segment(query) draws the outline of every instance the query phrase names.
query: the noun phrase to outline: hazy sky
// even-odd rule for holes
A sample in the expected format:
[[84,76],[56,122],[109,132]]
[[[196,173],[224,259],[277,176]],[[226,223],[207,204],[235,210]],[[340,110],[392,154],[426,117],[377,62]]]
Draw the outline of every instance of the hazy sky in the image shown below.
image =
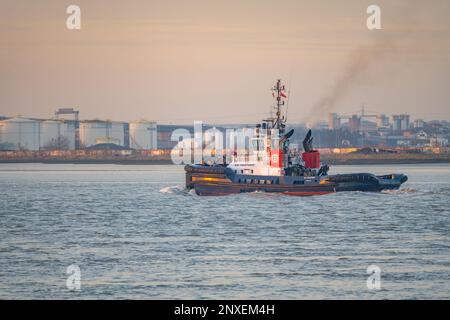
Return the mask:
[[[313,1],[291,0],[169,0],[165,1],[139,0],[116,1],[110,0],[39,0],[0,0],[0,115],[18,115],[50,118],[57,107],[76,107],[82,119],[99,118],[117,120],[149,119],[164,123],[190,123],[195,119],[215,123],[255,122],[268,115],[272,101],[269,88],[279,76],[291,87],[291,100],[289,106],[289,121],[294,122],[325,118],[328,111],[351,113],[358,111],[364,102],[367,111],[379,113],[411,113],[412,117],[450,119],[450,1],[317,0]],[[370,31],[366,28],[366,7],[376,3],[382,8],[382,30]],[[72,32],[66,28],[66,7],[74,3],[81,7],[82,30]]]

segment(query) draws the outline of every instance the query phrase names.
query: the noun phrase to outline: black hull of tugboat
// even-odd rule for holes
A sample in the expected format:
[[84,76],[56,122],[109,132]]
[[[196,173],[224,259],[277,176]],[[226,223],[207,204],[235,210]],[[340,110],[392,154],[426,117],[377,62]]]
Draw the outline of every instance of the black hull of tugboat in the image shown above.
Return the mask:
[[336,192],[349,191],[356,191],[379,192],[385,190],[392,190],[399,189],[402,184],[407,181],[407,176],[400,174],[393,174],[381,176],[376,176],[372,174],[366,173],[361,173],[357,174],[351,174],[333,175],[329,177],[330,181],[336,183]]
[[321,186],[295,187],[295,188],[279,185],[278,186],[264,187],[255,185],[227,184],[229,185],[219,184],[195,184],[194,189],[197,195],[208,196],[217,196],[234,194],[255,192],[276,193],[280,193],[293,196],[304,196],[323,195],[335,192],[334,188],[331,186]]
[[[303,196],[322,195],[337,192],[350,191],[379,192],[383,190],[387,190],[398,189],[402,183],[407,182],[407,177],[402,174],[396,174],[381,176],[366,173],[354,174],[332,175],[327,177],[326,181],[318,182],[306,182],[302,184],[273,183],[269,184],[263,183],[236,183],[234,177],[229,174],[224,166],[212,166],[188,165],[185,167],[186,175],[186,188],[195,190],[196,194],[214,196],[253,192],[281,193],[286,195]],[[251,181],[258,181],[259,178]]]

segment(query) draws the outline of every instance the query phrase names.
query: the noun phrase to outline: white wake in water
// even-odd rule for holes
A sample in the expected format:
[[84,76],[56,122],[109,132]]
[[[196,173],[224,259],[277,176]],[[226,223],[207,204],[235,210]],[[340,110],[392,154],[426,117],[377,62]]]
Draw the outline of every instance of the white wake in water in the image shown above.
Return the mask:
[[159,190],[160,193],[174,194],[178,194],[185,195],[189,194],[191,193],[189,192],[194,190],[190,190],[190,191],[185,188],[185,186],[181,185],[177,185],[175,186],[171,186],[165,187]]
[[416,189],[408,188],[401,188],[403,189],[391,190],[382,190],[382,193],[391,194],[395,194],[393,195],[400,194],[407,194],[416,193],[417,191]]

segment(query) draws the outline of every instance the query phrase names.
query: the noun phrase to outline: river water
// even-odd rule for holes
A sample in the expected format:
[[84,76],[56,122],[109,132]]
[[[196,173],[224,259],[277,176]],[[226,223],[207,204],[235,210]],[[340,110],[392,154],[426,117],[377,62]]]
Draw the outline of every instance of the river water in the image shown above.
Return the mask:
[[[219,197],[200,197],[183,189],[184,177],[183,168],[179,166],[28,164],[0,164],[0,299],[34,298],[93,299],[201,299],[205,298],[242,299],[450,299],[450,164],[423,165],[333,166],[332,173],[344,172],[405,173],[410,178],[400,191],[381,193],[352,192],[310,197],[295,197],[273,194],[254,193]],[[71,264],[79,268],[80,291],[67,284]],[[379,290],[369,289],[367,268],[373,264],[379,271],[374,280],[381,285]]]

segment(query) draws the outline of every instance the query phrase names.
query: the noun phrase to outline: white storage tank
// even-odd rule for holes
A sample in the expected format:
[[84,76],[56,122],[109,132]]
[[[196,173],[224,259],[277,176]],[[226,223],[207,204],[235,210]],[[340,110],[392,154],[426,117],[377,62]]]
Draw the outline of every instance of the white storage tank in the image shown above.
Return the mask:
[[128,142],[126,138],[127,128],[127,124],[122,122],[117,122],[97,120],[92,120],[90,121],[84,121],[80,122],[80,126],[79,130],[80,136],[80,142],[81,146],[86,147],[92,146],[105,141],[113,141],[118,145],[128,147]]
[[71,150],[75,149],[75,121],[53,120],[48,120],[41,123],[41,136],[40,141],[41,145],[41,149],[48,149]]
[[156,122],[144,120],[140,120],[138,121],[134,121],[129,123],[130,142],[130,147],[134,149],[142,149],[146,150],[157,149],[157,126]]
[[39,150],[40,144],[40,120],[29,119],[20,117],[16,117],[6,120],[0,121],[0,149],[15,150],[28,150],[32,151]]

